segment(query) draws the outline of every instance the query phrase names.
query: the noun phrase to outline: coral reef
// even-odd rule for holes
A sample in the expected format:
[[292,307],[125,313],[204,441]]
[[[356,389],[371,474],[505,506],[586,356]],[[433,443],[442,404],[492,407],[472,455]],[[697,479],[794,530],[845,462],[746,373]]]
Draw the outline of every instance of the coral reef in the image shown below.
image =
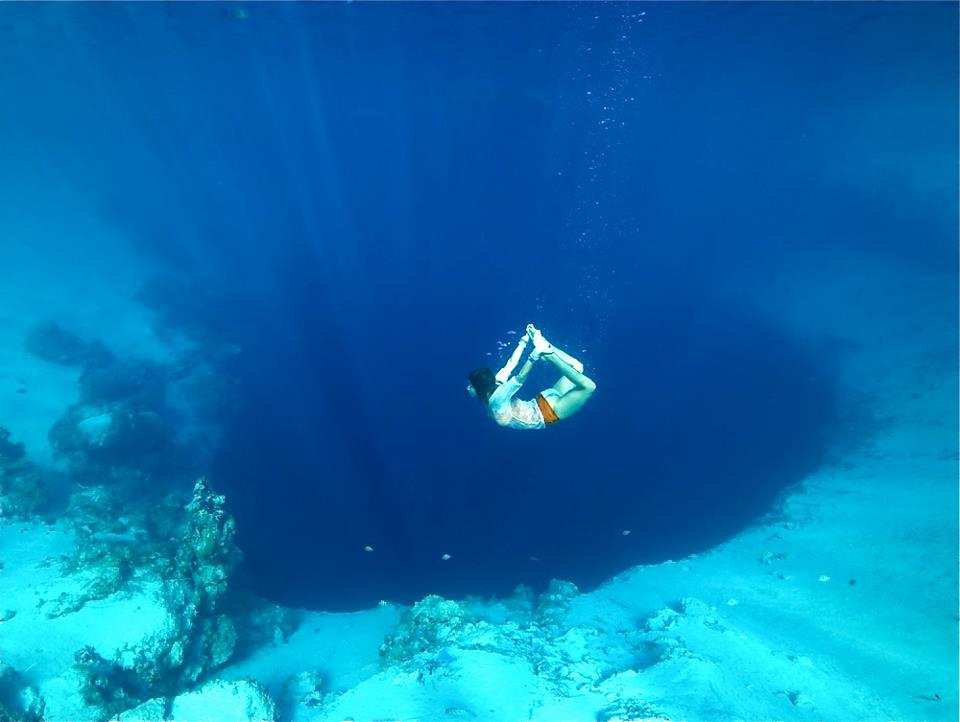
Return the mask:
[[105,404],[123,402],[142,408],[156,408],[163,405],[169,371],[159,363],[146,359],[130,358],[123,360],[115,360],[111,363],[97,366],[87,365],[80,377],[81,401],[92,404]]
[[381,657],[386,665],[408,661],[423,653],[438,652],[443,645],[456,643],[470,637],[478,622],[465,603],[448,600],[436,595],[430,595],[419,602],[405,613],[397,630],[393,635],[387,637],[380,650]]
[[56,457],[66,462],[71,477],[83,483],[129,483],[167,481],[180,478],[203,466],[202,460],[209,457],[219,438],[219,427],[215,420],[229,397],[230,384],[216,367],[187,353],[182,359],[167,365],[140,358],[116,359],[94,365],[87,362],[79,379],[80,399],[66,408],[62,416],[50,428],[48,438]]
[[669,720],[670,717],[650,705],[640,698],[635,697],[619,698],[604,707],[597,713],[595,718],[596,722],[638,722],[642,720],[649,722],[656,720]]
[[[553,579],[543,593],[536,597],[528,587],[518,587],[512,598],[497,602],[477,600],[452,601],[431,595],[404,612],[395,629],[380,646],[381,671],[352,690],[327,692],[323,697],[285,696],[297,716],[309,717],[318,706],[323,719],[346,719],[362,710],[367,717],[412,718],[424,713],[426,699],[437,700],[438,719],[512,718],[517,719],[591,719],[606,722],[670,718],[648,697],[639,671],[657,662],[651,659],[649,632],[636,621],[611,626],[603,617],[584,617],[576,585]],[[490,696],[476,680],[489,680],[499,675],[500,683],[511,686],[507,697],[518,700],[515,708],[493,710]]]
[[187,505],[187,519],[182,542],[179,547],[177,557],[178,568],[190,572],[190,586],[197,592],[197,600],[202,610],[213,611],[226,590],[228,576],[239,560],[239,550],[234,543],[236,530],[233,518],[225,510],[225,496],[213,493],[205,479],[201,478],[195,484],[192,501]]
[[579,593],[577,586],[568,581],[554,579],[549,582],[548,588],[537,598],[536,614],[540,626],[555,628],[562,625],[572,601]]
[[323,702],[322,681],[321,673],[314,671],[303,671],[288,678],[284,685],[283,700],[290,709],[295,709],[301,707],[311,710],[321,707]]
[[129,508],[115,485],[97,485],[88,487],[81,486],[71,495],[66,515],[76,534],[74,551],[60,559],[60,568],[64,576],[71,579],[71,585],[58,596],[44,602],[43,608],[45,616],[53,618],[78,610],[90,601],[107,597],[125,587],[131,580],[140,579],[146,580],[155,579],[175,568],[172,558],[174,553],[169,540],[176,537],[183,522],[183,503],[172,494],[152,504],[147,509]]
[[77,611],[89,602],[105,598],[119,591],[130,578],[134,566],[129,553],[119,553],[114,547],[105,546],[90,550],[86,550],[64,560],[62,568],[66,574],[71,574],[72,590],[62,592],[54,598],[45,600],[41,603],[45,616],[52,619]]
[[420,678],[456,673],[458,659],[465,652],[481,651],[524,659],[537,675],[562,694],[598,684],[619,671],[628,669],[645,643],[639,630],[633,630],[617,642],[627,651],[621,656],[609,655],[607,636],[597,628],[586,626],[572,626],[565,620],[571,602],[579,593],[576,586],[568,581],[553,580],[538,598],[531,598],[530,589],[521,586],[496,615],[480,604],[450,601],[437,596],[426,597],[403,615],[396,631],[387,637],[380,649],[381,662],[387,667],[396,665],[417,673]]
[[147,280],[137,295],[137,300],[152,311],[155,316],[155,330],[162,335],[182,334],[198,342],[207,343],[216,329],[224,327],[217,317],[217,301],[210,297],[207,288],[182,276],[171,274],[158,274]]
[[192,499],[186,508],[187,516],[178,536],[180,540],[174,553],[167,563],[173,568],[161,576],[165,579],[162,593],[164,604],[172,613],[170,627],[140,645],[123,650],[118,656],[121,666],[131,670],[150,688],[195,682],[203,673],[224,664],[231,657],[236,641],[236,633],[232,620],[220,612],[220,604],[227,590],[228,579],[239,560],[240,554],[234,543],[235,523],[224,509],[225,497],[213,493],[204,478],[196,482]]
[[223,333],[233,325],[225,322],[223,309],[232,309],[236,307],[232,301],[211,293],[210,288],[180,276],[168,274],[154,276],[146,282],[138,295],[138,300],[154,314],[153,331],[161,338],[167,339],[179,347],[187,341],[187,349],[168,372],[167,402],[189,414],[199,434],[210,437],[206,442],[214,444],[219,433],[219,418],[237,399],[234,377],[230,370],[241,348]]
[[[196,481],[192,499],[186,506],[180,524],[163,539],[153,539],[140,531],[140,541],[132,545],[116,538],[138,537],[135,526],[105,538],[103,532],[86,533],[77,555],[67,561],[76,572],[90,575],[90,580],[75,597],[62,600],[49,614],[66,613],[101,594],[112,593],[124,585],[134,569],[142,582],[150,578],[159,586],[159,602],[166,612],[162,625],[143,639],[123,646],[108,660],[90,646],[77,651],[74,667],[85,703],[109,715],[130,708],[152,696],[170,696],[230,660],[237,643],[236,626],[223,608],[229,578],[239,560],[239,551],[234,543],[235,523],[224,508],[225,497],[214,493],[203,478]],[[109,492],[98,489],[96,493],[110,499]]]
[[0,518],[27,518],[39,511],[47,501],[48,491],[33,467],[27,459],[23,443],[10,442],[10,432],[0,426]]
[[23,342],[27,351],[38,358],[53,363],[66,366],[78,366],[86,364],[94,366],[109,362],[112,357],[109,351],[99,341],[86,342],[76,335],[64,329],[55,322],[41,322],[32,327]]
[[284,643],[299,626],[303,617],[302,611],[271,603],[239,593],[228,595],[225,599],[225,610],[235,622],[237,633],[237,654],[250,653],[266,645],[278,646]]
[[61,574],[71,582],[58,596],[44,600],[41,606],[46,617],[54,618],[79,610],[88,602],[105,598],[123,589],[132,580],[151,581],[176,569],[174,558],[177,549],[170,540],[179,538],[185,510],[181,501],[171,494],[145,508],[125,508],[123,497],[115,486],[99,485],[89,487],[81,486],[72,494],[64,517],[73,528],[76,538],[73,551],[59,559]]
[[217,443],[219,428],[215,420],[229,394],[230,384],[213,359],[226,353],[210,354],[193,349],[183,350],[177,360],[167,363],[138,357],[119,358],[98,342],[87,343],[52,322],[35,326],[25,342],[33,354],[55,363],[83,367],[79,379],[79,401],[66,407],[62,416],[50,428],[48,438],[57,458],[66,462],[69,475],[81,483],[171,481],[199,470]]
[[92,646],[87,645],[77,651],[74,656],[74,669],[79,680],[79,691],[85,703],[90,706],[102,710],[101,714],[105,716],[114,710],[123,709],[133,704],[143,691],[143,687],[134,675],[101,656]]
[[175,429],[170,419],[157,410],[139,407],[135,402],[106,402],[97,404],[80,403],[69,406],[63,416],[51,427],[48,437],[57,457],[67,461],[71,475],[76,480],[89,483],[106,481],[129,482],[151,477],[168,475],[177,469],[178,448]]
[[44,718],[45,704],[37,689],[28,683],[24,676],[11,667],[0,662],[0,721],[13,720],[20,722],[41,722]]

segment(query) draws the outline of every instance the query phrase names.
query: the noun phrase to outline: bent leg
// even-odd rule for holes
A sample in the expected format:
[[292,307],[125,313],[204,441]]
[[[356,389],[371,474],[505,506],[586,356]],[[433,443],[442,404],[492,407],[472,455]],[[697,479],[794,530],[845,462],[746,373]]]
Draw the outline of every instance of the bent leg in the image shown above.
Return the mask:
[[568,418],[581,409],[593,394],[593,390],[581,389],[575,389],[568,392],[551,404],[555,412],[560,419],[564,419]]
[[555,351],[555,352],[543,356],[557,367],[564,377],[555,387],[559,390],[560,383],[565,380],[569,383],[569,389],[560,398],[553,400],[551,404],[560,419],[568,418],[578,411],[589,399],[597,388],[595,382],[569,363]]
[[[553,351],[559,358],[579,372],[583,374],[584,368],[583,363],[571,356],[560,349],[554,346]],[[563,395],[576,388],[576,385],[569,379],[564,376],[560,378],[553,388]]]
[[555,346],[553,346],[554,352],[559,358],[582,374],[584,370],[584,365],[578,360]]

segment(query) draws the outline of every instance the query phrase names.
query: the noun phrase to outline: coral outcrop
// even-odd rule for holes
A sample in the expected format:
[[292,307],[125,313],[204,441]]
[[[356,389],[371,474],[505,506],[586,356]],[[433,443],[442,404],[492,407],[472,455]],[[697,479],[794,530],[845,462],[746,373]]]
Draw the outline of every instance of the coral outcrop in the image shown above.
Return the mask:
[[162,363],[146,358],[119,358],[97,342],[86,343],[54,324],[43,324],[28,334],[26,345],[34,354],[56,363],[81,366],[79,397],[50,428],[48,437],[56,457],[66,463],[70,476],[81,483],[171,481],[200,466],[199,460],[209,454],[216,440],[216,425],[211,421],[229,384],[207,360],[189,351],[172,363]]
[[57,458],[66,462],[72,478],[87,484],[108,482],[132,485],[139,481],[173,481],[199,466],[215,446],[219,433],[217,424],[212,421],[220,410],[230,384],[210,364],[188,358],[167,365],[140,358],[115,359],[96,365],[86,365],[79,379],[80,396],[49,429],[48,438]]
[[95,365],[109,362],[112,357],[109,351],[99,341],[85,342],[77,335],[64,329],[56,322],[42,322],[33,326],[24,340],[24,345],[27,351],[38,358],[53,363],[66,366]]
[[[570,603],[579,594],[576,585],[555,579],[539,597],[532,598],[528,589],[521,587],[495,617],[488,606],[447,600],[437,596],[426,597],[405,613],[396,631],[386,638],[379,651],[384,667],[396,666],[415,671],[420,677],[446,674],[456,669],[458,658],[466,652],[481,651],[525,659],[538,675],[558,688],[578,688],[594,684],[622,668],[628,667],[632,654],[611,664],[606,650],[601,650],[605,637],[599,630],[588,627],[571,627],[565,619]],[[643,643],[638,631],[622,642],[629,648],[640,647]]]
[[10,442],[10,432],[0,426],[0,519],[7,518],[25,519],[39,511],[47,502],[47,490],[34,468],[27,458],[23,443]]
[[57,457],[66,461],[72,477],[84,483],[125,482],[169,475],[179,467],[175,460],[180,459],[176,430],[172,419],[162,406],[145,406],[142,401],[124,400],[88,401],[70,405],[60,419],[51,427],[48,437]]
[[[311,707],[320,706],[320,719],[343,719],[361,715],[388,718],[413,718],[425,713],[424,699],[441,699],[442,719],[595,719],[607,722],[667,718],[645,699],[637,671],[650,663],[648,635],[640,624],[625,625],[613,634],[602,619],[574,621],[573,609],[580,594],[574,584],[554,579],[539,597],[525,587],[518,588],[512,598],[496,603],[475,600],[453,601],[434,596],[426,597],[404,613],[397,626],[380,647],[381,671],[350,691],[328,693],[318,702],[316,698],[291,699],[296,715],[309,716]],[[493,709],[489,697],[475,681],[497,675],[512,686],[510,695],[518,702],[509,709]]]
[[205,479],[199,479],[180,523],[166,539],[154,541],[147,537],[136,544],[129,545],[114,538],[99,539],[92,533],[81,547],[83,557],[70,562],[79,568],[91,565],[101,580],[84,588],[85,598],[72,601],[74,608],[105,588],[116,591],[114,568],[136,569],[141,583],[153,579],[158,589],[158,602],[165,611],[162,623],[144,638],[123,646],[108,660],[91,647],[80,649],[75,656],[75,668],[85,702],[109,715],[132,707],[154,696],[171,696],[227,662],[233,654],[237,643],[236,626],[224,608],[229,579],[241,556],[234,542],[235,523],[226,511],[224,497],[213,492]]
[[291,709],[298,709],[315,710],[321,707],[323,703],[323,685],[321,673],[314,671],[303,671],[288,678],[284,684],[283,699]]
[[0,721],[15,720],[19,722],[41,722],[44,718],[45,704],[37,689],[29,683],[23,675],[11,667],[0,662]]
[[445,599],[436,595],[430,595],[419,602],[405,613],[398,628],[394,634],[387,637],[380,649],[381,659],[387,665],[407,662],[425,653],[431,654],[440,652],[445,645],[455,645],[474,636],[480,622],[471,612],[465,603]]

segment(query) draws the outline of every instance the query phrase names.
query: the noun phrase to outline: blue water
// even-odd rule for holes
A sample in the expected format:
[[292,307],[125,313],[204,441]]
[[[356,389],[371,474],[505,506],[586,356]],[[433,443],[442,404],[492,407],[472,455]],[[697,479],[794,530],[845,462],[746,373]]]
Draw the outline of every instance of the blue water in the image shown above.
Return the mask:
[[[410,603],[428,593],[494,595],[562,576],[588,589],[636,563],[655,562],[709,549],[769,511],[780,492],[871,432],[869,419],[838,417],[837,367],[850,348],[844,338],[804,338],[769,314],[770,293],[789,302],[792,289],[772,282],[796,266],[815,270],[821,259],[863,253],[918,274],[955,271],[957,115],[956,4],[363,4],[299,5],[190,4],[3,7],[0,25],[10,41],[0,48],[0,149],[7,179],[55,175],[78,192],[160,272],[141,295],[168,331],[190,336],[230,386],[230,401],[214,417],[223,439],[189,471],[209,475],[237,518],[247,585],[286,605],[349,610],[386,598]],[[463,389],[470,369],[503,363],[502,349],[530,321],[585,363],[599,390],[580,414],[544,432],[498,429]],[[520,395],[528,397],[555,380],[541,367]]]

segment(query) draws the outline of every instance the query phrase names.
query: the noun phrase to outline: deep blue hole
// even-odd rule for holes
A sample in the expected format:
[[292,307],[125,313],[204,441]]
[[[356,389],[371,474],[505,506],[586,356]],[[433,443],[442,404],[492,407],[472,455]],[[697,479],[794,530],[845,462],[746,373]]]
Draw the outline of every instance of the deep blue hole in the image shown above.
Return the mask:
[[[521,432],[497,428],[463,392],[458,374],[438,381],[446,366],[423,371],[398,364],[414,350],[398,352],[393,375],[364,377],[329,345],[335,329],[316,328],[292,348],[279,347],[275,334],[248,348],[242,372],[243,401],[225,438],[214,471],[237,517],[249,576],[258,592],[285,604],[342,609],[371,605],[380,599],[410,602],[430,592],[453,596],[507,594],[520,582],[538,588],[555,576],[589,589],[628,567],[702,551],[736,533],[769,510],[779,493],[822,464],[835,409],[830,363],[774,326],[738,310],[681,303],[672,305],[669,317],[640,321],[624,311],[601,350],[597,395],[580,414],[543,432]],[[529,397],[552,379],[545,375],[520,393]]]

